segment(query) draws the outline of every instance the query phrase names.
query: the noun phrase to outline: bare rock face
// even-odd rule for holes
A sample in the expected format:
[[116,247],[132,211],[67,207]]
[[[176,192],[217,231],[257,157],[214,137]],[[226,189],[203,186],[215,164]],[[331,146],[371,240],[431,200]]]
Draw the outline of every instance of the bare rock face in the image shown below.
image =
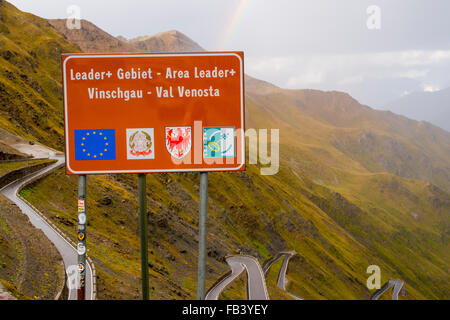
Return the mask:
[[67,19],[52,19],[48,21],[56,30],[62,34],[69,40],[79,46],[83,52],[94,53],[125,52],[138,52],[139,50],[124,41],[109,34],[99,28],[89,21],[83,20],[80,21],[81,29],[69,29],[67,26]]
[[107,195],[104,196],[104,197],[98,200],[97,201],[97,206],[110,206],[113,202],[111,197]]
[[204,52],[205,50],[198,44],[182,33],[175,30],[163,32],[150,36],[145,36],[132,39],[128,40],[128,43],[140,50],[150,52]]
[[86,20],[80,20],[80,29],[72,29],[67,27],[67,19],[51,19],[47,21],[58,31],[69,40],[77,45],[83,52],[94,53],[132,52],[202,52],[206,51],[201,46],[179,31],[174,30],[163,32],[150,36],[143,36],[128,40],[122,36],[115,37],[102,30],[92,23]]

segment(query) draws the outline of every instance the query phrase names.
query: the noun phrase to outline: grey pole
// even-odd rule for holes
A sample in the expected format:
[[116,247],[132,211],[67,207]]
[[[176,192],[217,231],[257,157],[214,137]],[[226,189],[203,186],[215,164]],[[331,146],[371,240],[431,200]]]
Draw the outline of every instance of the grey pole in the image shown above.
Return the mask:
[[86,175],[79,175],[78,178],[78,226],[77,239],[78,243],[77,247],[78,259],[77,258],[78,263],[79,283],[77,293],[77,300],[85,300],[85,289],[86,267]]
[[143,300],[149,300],[149,289],[148,266],[148,223],[146,197],[146,175],[142,173],[138,173],[138,182],[139,204],[140,232],[141,242],[141,263],[142,285],[142,294]]
[[205,292],[206,270],[206,229],[207,211],[208,189],[208,172],[200,172],[200,185],[199,196],[200,200],[199,215],[199,242],[198,265],[198,281],[197,296],[198,300],[205,300]]

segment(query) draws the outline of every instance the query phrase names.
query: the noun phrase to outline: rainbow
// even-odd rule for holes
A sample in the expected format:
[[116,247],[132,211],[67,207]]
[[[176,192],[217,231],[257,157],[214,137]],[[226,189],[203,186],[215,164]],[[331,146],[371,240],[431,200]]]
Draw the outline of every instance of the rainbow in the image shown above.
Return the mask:
[[230,42],[239,25],[242,21],[245,14],[249,7],[252,0],[239,0],[228,23],[225,26],[225,28],[220,37],[218,43],[218,50],[227,50]]

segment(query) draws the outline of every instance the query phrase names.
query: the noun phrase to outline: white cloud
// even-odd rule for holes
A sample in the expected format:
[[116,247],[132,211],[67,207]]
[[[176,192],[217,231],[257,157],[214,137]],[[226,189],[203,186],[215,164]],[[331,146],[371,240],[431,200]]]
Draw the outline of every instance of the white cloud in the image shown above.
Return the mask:
[[424,85],[423,87],[423,91],[426,92],[433,92],[438,91],[441,89],[437,86],[429,85]]
[[291,67],[291,66],[296,63],[296,59],[297,60],[302,58],[298,57],[298,59],[294,57],[262,57],[252,60],[250,58],[249,63],[246,67],[250,72],[255,73],[266,73],[279,72]]
[[292,88],[303,88],[307,87],[311,85],[315,85],[320,84],[324,81],[325,75],[323,72],[318,72],[310,71],[297,76],[292,76],[288,78],[287,83],[287,87]]
[[341,80],[338,81],[337,84],[342,85],[347,85],[351,84],[362,83],[364,80],[364,76],[362,75],[351,75],[353,76],[346,77]]
[[409,70],[402,71],[395,73],[393,73],[392,76],[395,77],[413,79],[421,79],[427,76],[429,72],[429,69],[411,69]]
[[[375,53],[328,54],[318,55],[309,54],[301,55],[292,55],[273,57],[265,57],[246,56],[246,72],[253,76],[273,83],[281,87],[292,89],[308,88],[326,90],[339,90],[348,92],[356,97],[362,102],[371,105],[379,105],[416,90],[425,90],[429,91],[448,86],[449,77],[441,74],[450,67],[450,50],[405,50],[401,51],[390,51]],[[436,79],[437,73],[440,79]]]
[[282,86],[292,87],[296,85],[307,84],[317,84],[331,81],[340,85],[359,83],[368,77],[382,78],[383,77],[416,79],[420,80],[426,78],[432,67],[437,67],[442,64],[450,63],[450,50],[446,51],[441,50],[429,51],[413,50],[415,51],[405,51],[374,53],[350,54],[324,55],[286,56],[272,57],[247,57],[246,71],[267,80],[271,81],[283,78],[282,82],[276,83]]
[[21,9],[49,18],[67,18],[66,8],[74,2],[82,9],[82,17],[89,20],[113,35],[121,34],[129,38],[175,29],[183,32],[208,50],[218,50],[217,43],[228,43],[226,50],[245,50],[245,71],[251,75],[286,88],[310,88],[328,90],[342,90],[358,97],[359,101],[372,105],[380,102],[375,99],[390,101],[406,92],[450,86],[450,44],[448,40],[450,0],[434,0],[432,5],[424,0],[379,0],[382,11],[382,28],[376,31],[366,29],[368,1],[355,0],[339,1],[332,0],[314,1],[299,1],[285,0],[249,1],[248,9],[241,12],[236,9],[241,0],[212,1],[208,0],[154,0],[150,1],[128,0],[125,5],[120,0],[39,0],[9,0]]
[[372,54],[368,54],[369,61],[378,65],[387,67],[396,66],[412,67],[433,65],[443,63],[450,61],[450,50],[408,50],[404,51],[384,52]]

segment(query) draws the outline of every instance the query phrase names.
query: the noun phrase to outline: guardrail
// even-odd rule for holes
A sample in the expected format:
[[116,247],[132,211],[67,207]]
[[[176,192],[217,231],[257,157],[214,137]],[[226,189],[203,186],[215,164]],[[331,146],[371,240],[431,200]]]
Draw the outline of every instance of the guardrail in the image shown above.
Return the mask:
[[19,162],[28,161],[41,160],[48,159],[48,157],[46,158],[36,158],[28,157],[24,157],[22,158],[10,159],[6,159],[0,160],[0,163],[8,163]]
[[[40,174],[26,182],[17,190],[16,195],[18,197],[34,210],[38,214],[39,214],[44,221],[48,224],[62,237],[70,244],[75,248],[77,247],[76,243],[70,238],[41,212],[27,200],[20,196],[19,192],[27,186],[43,178],[51,173],[56,170],[65,166],[64,162],[63,162],[52,170]],[[97,291],[96,284],[96,273],[95,266],[93,262],[87,254],[85,259],[87,259],[92,269],[92,287],[93,291],[91,299],[96,300]],[[59,300],[63,291],[65,286],[66,280],[64,280],[63,287],[60,289],[55,297],[55,300]],[[66,274],[65,271],[64,269],[64,274]]]
[[24,177],[33,174],[37,171],[46,167],[47,167],[55,162],[48,162],[46,163],[41,163],[30,166],[24,167],[10,171],[0,177],[0,189],[18,180],[14,175],[18,175]]

